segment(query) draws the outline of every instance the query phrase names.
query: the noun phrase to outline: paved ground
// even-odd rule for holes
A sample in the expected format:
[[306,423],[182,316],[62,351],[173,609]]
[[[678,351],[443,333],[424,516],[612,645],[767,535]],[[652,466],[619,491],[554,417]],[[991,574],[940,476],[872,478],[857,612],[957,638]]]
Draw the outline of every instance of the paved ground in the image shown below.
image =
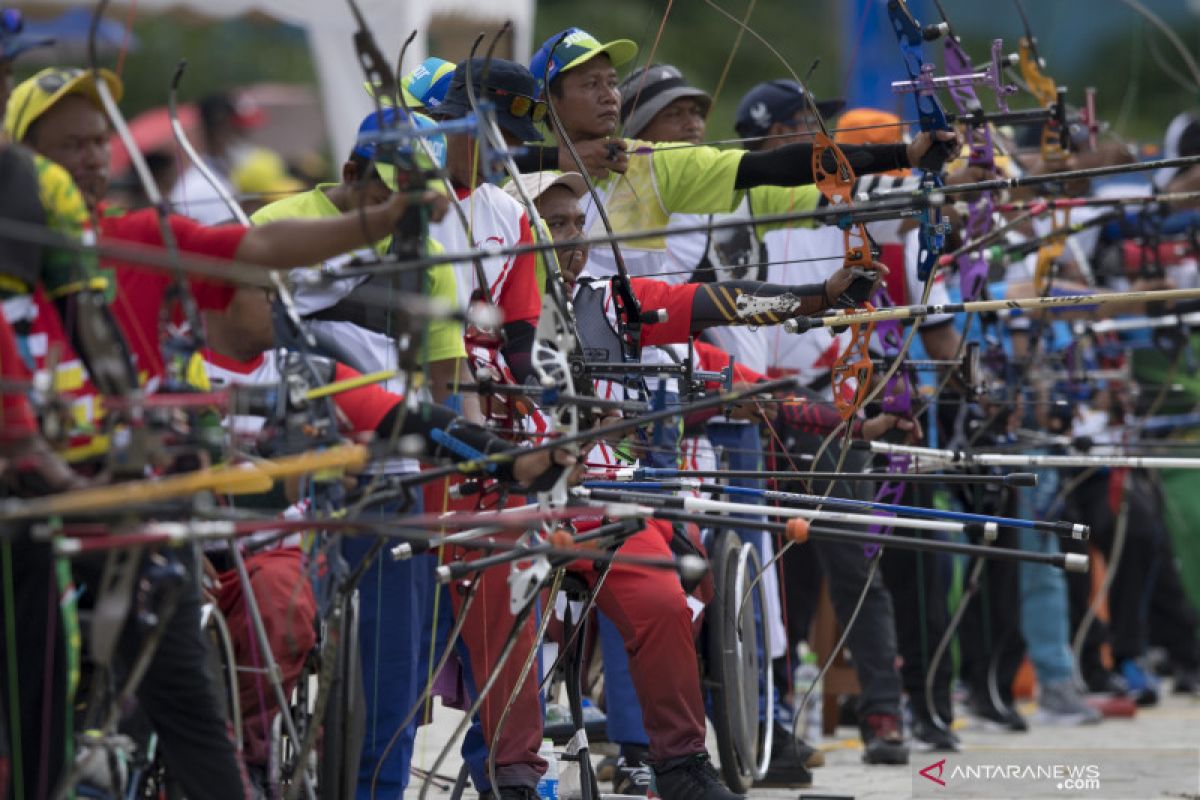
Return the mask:
[[[1001,761],[1015,749],[1081,754],[1109,764],[1120,758],[1119,783],[1108,782],[1103,793],[1052,793],[1043,795],[1020,791],[1021,800],[1044,796],[1078,797],[1181,798],[1200,800],[1200,700],[1166,696],[1159,707],[1140,711],[1134,719],[1108,720],[1097,726],[1063,728],[1034,724],[1027,734],[988,732],[968,722],[955,724],[967,758],[983,758],[994,755]],[[913,796],[913,771],[943,757],[914,752],[909,767],[864,766],[861,762],[861,746],[853,729],[841,728],[836,736],[820,743],[827,756],[827,765],[814,771],[814,785],[807,789],[753,790],[752,798],[801,800],[834,797],[861,800],[896,800]],[[459,717],[458,713],[438,708],[434,724],[423,729],[417,741],[415,765],[424,767],[431,764]],[[1163,777],[1164,770],[1153,754],[1190,747],[1190,754],[1185,756],[1187,778],[1179,778],[1177,764],[1170,780]],[[455,752],[438,771],[443,775],[456,775],[460,762]],[[955,798],[965,795],[949,791],[921,796]],[[1022,706],[1022,712],[1034,713],[1034,706]],[[414,782],[409,794],[415,797],[418,782]],[[445,798],[446,791],[430,793]]]

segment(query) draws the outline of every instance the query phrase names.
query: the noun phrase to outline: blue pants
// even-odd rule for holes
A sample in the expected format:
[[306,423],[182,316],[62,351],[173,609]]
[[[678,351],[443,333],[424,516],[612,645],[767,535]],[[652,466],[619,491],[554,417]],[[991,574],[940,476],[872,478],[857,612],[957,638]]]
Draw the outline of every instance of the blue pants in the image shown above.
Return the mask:
[[[1021,604],[1020,609],[1021,631],[1039,682],[1042,686],[1070,679],[1073,674],[1066,581],[1062,572],[1048,565],[1020,563]],[[1057,494],[1059,485],[1057,470],[1036,470],[1039,479],[1037,487],[1019,490],[1018,517],[1037,520]],[[1036,531],[1021,529],[1018,533],[1019,547],[1024,550],[1054,553],[1059,552],[1057,538]]]
[[[393,561],[386,546],[365,573],[359,585],[359,637],[366,710],[363,750],[359,768],[357,800],[370,800],[374,772],[382,760],[375,795],[378,800],[400,800],[409,782],[411,762],[420,715],[406,726],[389,749],[389,743],[402,720],[430,679],[429,671],[442,652],[454,617],[449,598],[435,580],[436,557],[428,554],[401,561]],[[486,748],[482,737],[473,726],[461,749],[475,776],[485,772]],[[349,537],[343,541],[343,555],[354,568],[374,543],[370,537]],[[420,497],[409,513],[421,513]],[[435,597],[437,617],[434,621]]]

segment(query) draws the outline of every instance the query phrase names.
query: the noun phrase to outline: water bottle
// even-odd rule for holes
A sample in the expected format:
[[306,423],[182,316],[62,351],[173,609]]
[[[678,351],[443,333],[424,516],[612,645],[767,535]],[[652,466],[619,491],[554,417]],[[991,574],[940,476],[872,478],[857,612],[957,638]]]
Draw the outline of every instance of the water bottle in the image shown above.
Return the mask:
[[801,662],[795,672],[793,697],[794,703],[799,704],[809,692],[811,686],[811,694],[802,719],[798,720],[803,740],[808,744],[813,745],[821,740],[821,711],[823,700],[822,686],[819,677],[820,670],[816,653],[802,646]]
[[547,769],[538,782],[536,789],[538,795],[541,800],[558,800],[559,794],[559,771],[558,762],[553,747],[552,739],[543,739],[538,755],[547,762]]

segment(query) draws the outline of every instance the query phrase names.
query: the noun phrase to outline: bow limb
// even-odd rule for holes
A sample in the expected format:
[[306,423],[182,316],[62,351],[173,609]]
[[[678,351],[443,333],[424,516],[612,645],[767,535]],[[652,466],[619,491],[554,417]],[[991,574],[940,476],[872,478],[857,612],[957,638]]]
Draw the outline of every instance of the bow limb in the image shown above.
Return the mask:
[[1200,91],[1200,70],[1194,57],[1174,30],[1160,17],[1138,0],[1119,0],[1125,5],[1141,15],[1163,34],[1177,51],[1187,68],[1194,84],[1190,87],[1192,91]]
[[[171,267],[185,318],[191,330],[192,344],[198,346],[202,329],[198,310],[180,263],[180,251],[169,222],[169,210],[150,171],[146,161],[100,72],[96,43],[99,24],[103,18],[110,0],[99,0],[91,20],[88,38],[89,65],[93,75],[93,81],[101,106],[128,153],[136,175],[151,205],[155,210],[160,233]],[[182,384],[187,384],[180,373],[171,377]]]
[[[170,84],[168,95],[168,114],[174,138],[190,162],[219,197],[234,218],[244,226],[252,226],[252,221],[199,155],[180,122],[177,105],[178,91],[187,63],[187,59],[181,59],[178,63]],[[310,348],[316,346],[316,341],[303,324],[290,291],[278,270],[269,270],[268,277],[290,325],[292,334],[303,337],[304,343]]]

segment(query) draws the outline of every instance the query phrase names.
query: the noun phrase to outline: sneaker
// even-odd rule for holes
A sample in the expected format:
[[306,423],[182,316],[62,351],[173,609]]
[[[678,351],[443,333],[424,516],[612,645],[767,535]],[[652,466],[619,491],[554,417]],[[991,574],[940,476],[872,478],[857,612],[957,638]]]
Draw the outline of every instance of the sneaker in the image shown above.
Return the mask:
[[1125,679],[1115,672],[1104,670],[1100,670],[1085,676],[1088,694],[1100,694],[1125,695],[1129,693],[1129,686]]
[[707,753],[698,753],[671,759],[653,765],[657,795],[664,800],[744,800],[744,796],[733,793],[721,783]]
[[951,730],[942,727],[923,716],[915,716],[912,723],[912,737],[916,748],[923,751],[932,752],[959,752],[961,742],[956,734]]
[[860,729],[864,743],[863,762],[869,764],[879,764],[900,765],[908,763],[909,750],[903,739],[898,716],[890,714],[867,714],[860,724]]
[[1176,669],[1174,682],[1172,693],[1178,695],[1189,695],[1193,697],[1200,697],[1200,669]]
[[824,766],[826,762],[825,752],[808,744],[803,740],[795,737],[791,731],[776,721],[773,739],[773,747],[772,758],[781,757],[781,751],[792,750],[806,769],[815,769]]
[[755,788],[809,788],[812,784],[809,762],[824,764],[824,754],[800,741],[784,730],[777,728],[773,742],[772,753],[767,772],[763,778],[754,782]]
[[1096,696],[1089,696],[1086,701],[1089,706],[1097,710],[1106,718],[1131,718],[1135,716],[1137,711],[1137,705],[1130,697],[1122,695],[1100,695]]
[[991,697],[981,698],[973,694],[969,696],[967,705],[970,715],[980,721],[985,729],[1001,730],[1013,732],[1027,732],[1028,724],[1018,711],[1010,705],[998,707]]
[[1128,693],[1139,707],[1144,707],[1157,705],[1159,697],[1159,683],[1158,678],[1146,670],[1135,659],[1126,659],[1119,664],[1120,673],[1128,686]]
[[651,782],[651,769],[648,763],[648,749],[639,747],[622,746],[620,755],[617,760],[612,780],[614,794],[646,796],[650,788]]
[[1042,686],[1038,702],[1038,711],[1035,716],[1038,721],[1053,725],[1069,726],[1095,724],[1099,723],[1102,718],[1101,712],[1089,706],[1070,679]]

